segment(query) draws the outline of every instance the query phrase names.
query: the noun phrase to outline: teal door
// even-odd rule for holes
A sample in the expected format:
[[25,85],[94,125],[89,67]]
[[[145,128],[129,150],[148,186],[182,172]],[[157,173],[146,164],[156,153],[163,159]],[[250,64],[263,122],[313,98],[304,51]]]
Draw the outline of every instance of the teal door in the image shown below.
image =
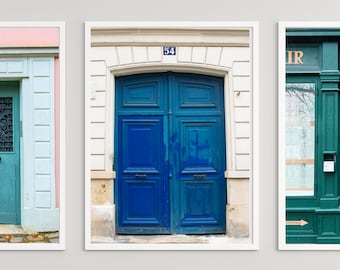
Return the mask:
[[0,224],[20,224],[20,134],[19,105],[19,84],[16,82],[0,82]]
[[120,77],[116,79],[116,128],[117,132],[115,138],[115,169],[117,173],[116,191],[117,219],[117,233],[126,234],[168,234],[172,233],[195,234],[225,233],[226,186],[224,177],[225,165],[225,140],[223,79],[215,77],[192,74],[170,73],[157,73]]

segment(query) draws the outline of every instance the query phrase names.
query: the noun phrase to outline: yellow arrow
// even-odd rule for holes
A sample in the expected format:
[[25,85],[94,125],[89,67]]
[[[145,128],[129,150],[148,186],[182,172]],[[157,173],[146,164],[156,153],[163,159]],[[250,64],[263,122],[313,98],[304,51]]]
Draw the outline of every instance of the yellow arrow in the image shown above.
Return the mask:
[[308,224],[308,222],[302,219],[300,220],[286,220],[286,225],[290,226],[294,225],[295,226],[304,226]]

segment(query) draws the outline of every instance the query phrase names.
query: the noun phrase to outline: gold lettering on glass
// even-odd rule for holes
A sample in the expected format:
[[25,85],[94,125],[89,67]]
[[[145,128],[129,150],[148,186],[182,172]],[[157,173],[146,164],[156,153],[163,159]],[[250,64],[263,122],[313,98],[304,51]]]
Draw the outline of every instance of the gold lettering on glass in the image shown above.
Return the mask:
[[297,51],[288,50],[287,53],[286,64],[303,64],[303,60],[302,59],[304,55],[304,53],[305,52],[296,50]]

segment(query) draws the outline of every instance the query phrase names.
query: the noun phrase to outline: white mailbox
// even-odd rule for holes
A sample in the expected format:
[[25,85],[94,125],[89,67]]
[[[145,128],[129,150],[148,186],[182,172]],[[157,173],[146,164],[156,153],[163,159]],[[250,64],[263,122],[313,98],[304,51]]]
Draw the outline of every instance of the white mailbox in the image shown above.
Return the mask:
[[333,173],[335,172],[336,160],[336,152],[334,151],[327,151],[323,153],[323,172],[328,173]]
[[323,172],[335,172],[335,161],[324,161],[323,164]]

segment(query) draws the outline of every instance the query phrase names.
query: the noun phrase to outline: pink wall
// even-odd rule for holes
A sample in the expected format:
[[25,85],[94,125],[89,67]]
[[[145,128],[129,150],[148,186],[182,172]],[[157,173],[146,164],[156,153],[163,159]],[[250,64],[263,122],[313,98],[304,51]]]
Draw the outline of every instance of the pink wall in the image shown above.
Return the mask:
[[59,47],[59,28],[0,28],[0,47]]

